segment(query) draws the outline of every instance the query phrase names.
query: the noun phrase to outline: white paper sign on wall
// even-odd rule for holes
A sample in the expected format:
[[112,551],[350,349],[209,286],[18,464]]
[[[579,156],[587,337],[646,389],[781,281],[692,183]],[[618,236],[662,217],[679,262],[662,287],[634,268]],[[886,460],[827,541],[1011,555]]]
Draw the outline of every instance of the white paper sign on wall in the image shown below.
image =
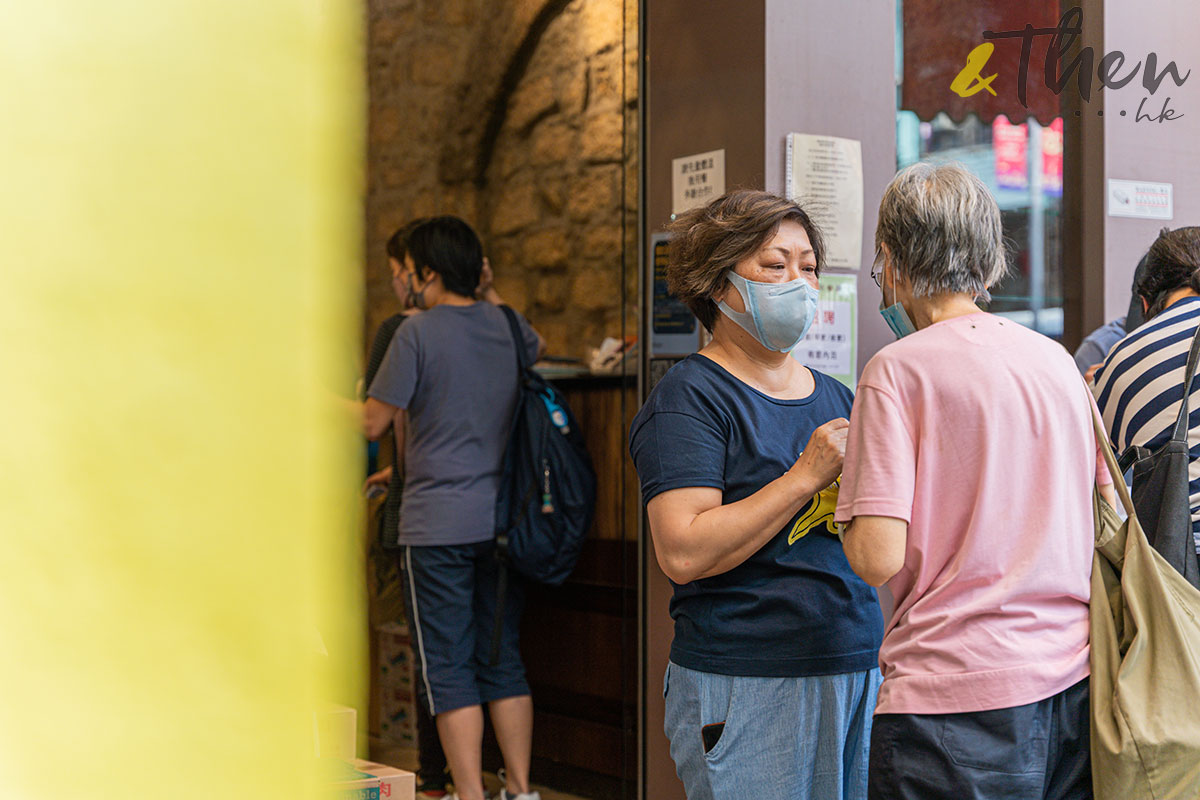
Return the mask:
[[672,214],[676,215],[695,207],[704,205],[725,193],[725,153],[724,148],[704,153],[672,159]]
[[787,196],[801,203],[822,231],[826,242],[826,261],[829,268],[860,269],[862,256],[864,191],[861,141],[837,137],[791,133],[787,136],[786,177]]
[[1173,219],[1173,184],[1166,183],[1112,179],[1108,179],[1108,214],[1112,216],[1169,220]]

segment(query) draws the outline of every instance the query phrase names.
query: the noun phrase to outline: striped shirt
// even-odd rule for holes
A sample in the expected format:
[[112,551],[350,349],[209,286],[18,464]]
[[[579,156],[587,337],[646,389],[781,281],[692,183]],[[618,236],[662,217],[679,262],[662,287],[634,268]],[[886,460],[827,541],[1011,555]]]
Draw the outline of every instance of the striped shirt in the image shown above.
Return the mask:
[[[1135,444],[1156,450],[1168,441],[1180,410],[1187,361],[1193,337],[1200,326],[1200,297],[1189,297],[1177,302],[1121,340],[1110,352],[1094,379],[1094,393],[1111,441],[1118,454]],[[1194,538],[1200,554],[1200,396],[1197,392],[1198,382],[1194,379],[1189,395],[1190,499]]]

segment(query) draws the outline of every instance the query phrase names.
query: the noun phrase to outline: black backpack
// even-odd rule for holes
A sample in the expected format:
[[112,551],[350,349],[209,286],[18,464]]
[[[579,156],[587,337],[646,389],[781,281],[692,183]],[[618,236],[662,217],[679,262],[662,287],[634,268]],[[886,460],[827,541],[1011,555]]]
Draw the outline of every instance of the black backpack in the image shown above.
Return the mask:
[[[508,306],[500,306],[508,321],[517,355],[519,395],[505,454],[495,518],[497,552],[503,567],[510,567],[532,581],[552,585],[562,584],[574,568],[593,518],[596,493],[596,476],[577,423],[560,392],[530,367],[516,313]],[[502,568],[501,586],[506,579]]]

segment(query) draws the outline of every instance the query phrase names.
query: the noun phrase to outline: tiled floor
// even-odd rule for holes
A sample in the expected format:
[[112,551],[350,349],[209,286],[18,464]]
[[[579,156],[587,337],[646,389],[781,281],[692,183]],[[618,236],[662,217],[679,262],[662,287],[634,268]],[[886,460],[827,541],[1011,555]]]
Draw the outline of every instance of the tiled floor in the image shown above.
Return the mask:
[[[416,749],[400,747],[384,747],[378,750],[372,749],[373,760],[410,771],[416,771],[418,764],[418,755]],[[590,800],[587,798],[556,791],[535,784],[532,788],[540,793],[542,800]],[[499,780],[495,775],[489,773],[484,776],[485,786],[489,792],[498,792],[501,787]]]

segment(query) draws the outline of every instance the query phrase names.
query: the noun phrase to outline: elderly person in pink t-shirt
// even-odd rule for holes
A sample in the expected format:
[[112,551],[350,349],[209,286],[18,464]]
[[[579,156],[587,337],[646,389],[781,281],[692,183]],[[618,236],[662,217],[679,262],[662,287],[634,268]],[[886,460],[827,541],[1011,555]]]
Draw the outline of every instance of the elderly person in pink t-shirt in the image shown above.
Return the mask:
[[851,567],[871,585],[888,585],[896,604],[879,653],[883,677],[871,739],[868,796],[873,800],[888,798],[1090,798],[1088,609],[1093,543],[1092,491],[1098,480],[1111,497],[1111,481],[1097,455],[1091,397],[1066,350],[1051,340],[975,305],[1006,272],[999,208],[982,182],[960,166],[918,164],[899,172],[883,194],[876,237],[882,314],[900,340],[882,349],[864,368],[854,404],[836,521],[847,524],[843,543]]

